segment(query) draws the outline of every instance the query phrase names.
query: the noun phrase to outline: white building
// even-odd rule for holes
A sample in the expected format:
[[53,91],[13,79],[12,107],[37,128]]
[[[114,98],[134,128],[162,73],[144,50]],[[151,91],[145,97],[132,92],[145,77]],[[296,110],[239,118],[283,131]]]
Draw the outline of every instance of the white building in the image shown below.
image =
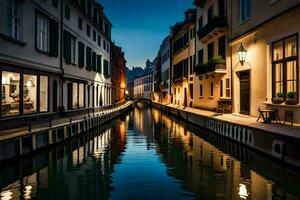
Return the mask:
[[104,14],[102,6],[93,0],[55,0],[41,1],[1,0],[0,13],[0,74],[1,80],[0,92],[2,97],[0,103],[1,110],[0,117],[0,124],[5,121],[5,127],[0,126],[0,130],[4,128],[13,127],[17,124],[21,126],[27,123],[29,117],[34,121],[39,121],[44,116],[67,111],[75,114],[79,110],[85,112],[111,103],[110,58],[111,24]]
[[160,86],[162,93],[162,100],[165,101],[170,101],[171,88],[170,79],[170,51],[169,36],[163,40],[161,47],[161,54],[160,52],[161,60],[161,76],[162,82]]
[[134,97],[137,98],[151,99],[151,95],[153,87],[153,73],[151,72],[142,75],[134,79]]

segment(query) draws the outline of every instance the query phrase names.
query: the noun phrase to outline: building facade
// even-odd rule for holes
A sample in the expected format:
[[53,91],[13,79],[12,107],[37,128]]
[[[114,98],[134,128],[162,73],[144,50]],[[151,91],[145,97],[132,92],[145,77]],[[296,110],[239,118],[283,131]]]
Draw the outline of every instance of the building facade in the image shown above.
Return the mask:
[[161,61],[161,81],[160,85],[162,96],[161,94],[162,102],[165,103],[170,103],[171,97],[171,93],[170,74],[170,49],[169,36],[163,40],[161,47],[160,55]]
[[196,1],[197,13],[197,21],[196,25],[197,29],[196,47],[196,61],[195,74],[199,77],[195,79],[194,90],[195,101],[194,102],[194,106],[202,109],[213,110],[220,108],[228,112],[231,112],[231,94],[230,87],[231,83],[230,78],[230,63],[226,63],[226,53],[229,53],[227,44],[228,38],[228,25],[226,4],[226,0],[209,0],[207,1]]
[[41,116],[67,112],[74,113],[81,111],[88,112],[89,109],[96,109],[112,103],[111,94],[110,62],[111,24],[104,14],[102,5],[92,0],[75,1],[70,0],[32,1],[6,0],[0,8],[0,72],[1,82],[0,91],[2,95],[0,121],[5,121],[6,127],[0,127],[0,129],[26,124],[29,117],[33,121],[39,121]]
[[126,61],[124,57],[124,53],[122,50],[122,48],[117,46],[113,43],[112,42],[111,49],[111,72],[112,92],[112,102],[114,103],[125,100],[126,86]]
[[[278,0],[261,2],[257,0],[241,0],[239,1],[228,1],[228,6],[230,15],[231,22],[230,57],[232,61],[233,95],[233,112],[237,114],[244,114],[257,117],[259,108],[267,108],[278,109],[280,118],[284,121],[284,113],[288,110],[294,112],[294,121],[300,123],[299,91],[299,38],[300,24],[299,20],[300,14],[300,3],[296,0],[286,1]],[[239,50],[241,46],[246,49],[247,53],[244,61],[239,58],[241,51]]]
[[134,97],[136,98],[151,99],[151,95],[153,90],[153,72],[148,72],[134,79]]
[[176,24],[171,28],[170,41],[171,51],[170,55],[171,63],[171,79],[172,83],[171,89],[172,95],[171,99],[173,104],[184,106],[193,106],[194,96],[193,98],[194,90],[193,92],[194,76],[195,54],[195,37],[196,33],[195,29],[196,9],[190,9],[185,12],[185,21]]

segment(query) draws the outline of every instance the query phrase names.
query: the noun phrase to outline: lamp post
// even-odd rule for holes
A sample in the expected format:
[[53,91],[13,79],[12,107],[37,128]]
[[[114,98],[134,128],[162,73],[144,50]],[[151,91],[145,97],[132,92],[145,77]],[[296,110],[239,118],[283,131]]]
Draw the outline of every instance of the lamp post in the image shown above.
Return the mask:
[[237,52],[238,52],[239,61],[241,64],[242,65],[245,63],[246,59],[247,51],[242,44],[241,42],[241,44]]

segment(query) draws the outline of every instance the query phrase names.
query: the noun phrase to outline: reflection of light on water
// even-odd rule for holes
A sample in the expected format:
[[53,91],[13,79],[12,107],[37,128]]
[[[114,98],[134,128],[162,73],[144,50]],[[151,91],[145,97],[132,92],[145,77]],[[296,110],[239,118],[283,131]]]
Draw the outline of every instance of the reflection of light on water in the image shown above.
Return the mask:
[[247,190],[246,185],[242,184],[239,184],[239,190],[238,195],[239,193],[240,198],[245,199],[247,199],[248,195],[248,194]]
[[12,199],[12,195],[13,193],[9,190],[5,191],[4,191],[0,193],[1,200],[7,200]]
[[29,185],[25,187],[24,194],[24,199],[31,199],[31,194],[32,186]]

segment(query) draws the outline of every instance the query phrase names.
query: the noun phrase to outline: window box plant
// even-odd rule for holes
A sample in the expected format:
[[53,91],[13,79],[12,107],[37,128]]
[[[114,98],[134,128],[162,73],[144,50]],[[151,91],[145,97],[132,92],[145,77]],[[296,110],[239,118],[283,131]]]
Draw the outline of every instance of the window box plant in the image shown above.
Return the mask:
[[289,105],[296,105],[298,103],[297,100],[297,93],[295,91],[291,91],[287,93],[286,104]]
[[284,99],[284,94],[282,92],[278,92],[278,94],[277,92],[275,97],[273,97],[272,102],[275,104],[279,104],[283,103]]

